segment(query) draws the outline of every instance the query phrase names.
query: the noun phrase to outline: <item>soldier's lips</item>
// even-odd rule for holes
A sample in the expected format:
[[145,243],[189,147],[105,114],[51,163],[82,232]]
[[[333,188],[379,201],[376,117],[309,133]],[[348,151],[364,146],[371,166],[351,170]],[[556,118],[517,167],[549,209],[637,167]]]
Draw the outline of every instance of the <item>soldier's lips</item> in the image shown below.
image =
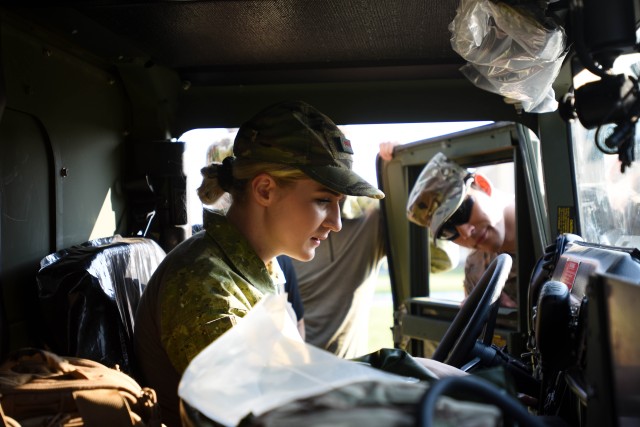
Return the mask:
[[488,229],[486,228],[485,227],[484,231],[481,236],[477,239],[474,247],[477,248],[486,240],[488,232]]
[[328,236],[323,236],[319,237],[312,237],[311,240],[315,246],[319,246],[324,239],[325,241]]

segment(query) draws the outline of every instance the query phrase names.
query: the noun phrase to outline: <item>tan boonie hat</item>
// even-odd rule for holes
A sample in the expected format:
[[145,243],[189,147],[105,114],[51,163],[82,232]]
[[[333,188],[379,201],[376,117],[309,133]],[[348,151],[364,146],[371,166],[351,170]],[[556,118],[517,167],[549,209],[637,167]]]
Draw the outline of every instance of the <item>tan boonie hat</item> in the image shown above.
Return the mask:
[[470,172],[449,160],[442,153],[438,153],[429,161],[420,174],[410,193],[407,205],[407,215],[409,220],[417,224],[431,229],[435,241],[443,224],[449,219],[462,203],[473,180],[466,178],[472,176]]
[[233,153],[237,159],[252,160],[285,164],[301,170],[309,177],[330,189],[345,195],[356,196],[366,196],[378,199],[384,198],[384,193],[370,184],[363,178],[352,171],[352,158],[353,152],[350,142],[333,122],[333,121],[313,107],[301,101],[290,101],[274,105],[260,112],[240,127],[234,142]]

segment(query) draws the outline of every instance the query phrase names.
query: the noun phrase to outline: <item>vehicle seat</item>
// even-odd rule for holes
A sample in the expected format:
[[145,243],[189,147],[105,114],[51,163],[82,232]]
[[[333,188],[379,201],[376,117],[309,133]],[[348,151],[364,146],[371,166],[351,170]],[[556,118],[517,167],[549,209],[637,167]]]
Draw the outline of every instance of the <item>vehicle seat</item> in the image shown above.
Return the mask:
[[133,336],[135,313],[142,293],[152,274],[167,253],[151,239],[139,237],[124,237],[116,236],[94,240],[53,253],[42,259],[37,277],[38,297],[43,323],[43,340],[45,345],[60,355],[87,358],[111,367],[118,365],[121,370],[135,377],[133,350]]

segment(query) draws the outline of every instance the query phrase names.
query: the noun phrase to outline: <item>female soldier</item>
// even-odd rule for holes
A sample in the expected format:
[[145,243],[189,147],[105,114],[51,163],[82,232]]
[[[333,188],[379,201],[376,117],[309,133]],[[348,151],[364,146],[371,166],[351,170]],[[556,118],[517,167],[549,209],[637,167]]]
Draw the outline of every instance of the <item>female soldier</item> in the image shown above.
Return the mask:
[[180,377],[193,357],[214,340],[236,324],[265,294],[281,293],[282,274],[274,257],[285,254],[302,261],[312,260],[317,248],[328,235],[341,229],[339,202],[347,195],[383,198],[384,194],[351,170],[353,152],[349,142],[330,119],[311,106],[302,102],[285,102],[267,108],[242,125],[234,141],[233,156],[225,158],[222,164],[212,164],[202,170],[204,180],[197,192],[205,204],[212,204],[227,191],[231,196],[231,204],[226,214],[205,210],[204,231],[183,242],[170,252],[149,281],[138,308],[135,323],[134,345],[142,383],[156,390],[164,424],[169,426],[180,425],[177,390]]

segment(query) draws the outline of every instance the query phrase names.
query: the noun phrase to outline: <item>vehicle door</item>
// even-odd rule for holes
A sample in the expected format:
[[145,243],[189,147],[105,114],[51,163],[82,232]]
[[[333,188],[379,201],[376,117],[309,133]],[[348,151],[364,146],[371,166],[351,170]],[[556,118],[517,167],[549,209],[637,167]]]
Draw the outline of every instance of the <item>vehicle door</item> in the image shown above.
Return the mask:
[[408,349],[414,355],[429,357],[459,310],[463,286],[465,252],[459,252],[461,260],[454,278],[459,284],[457,296],[440,292],[439,277],[450,273],[431,273],[429,231],[407,220],[406,209],[408,196],[423,167],[436,153],[441,152],[463,167],[477,170],[489,175],[494,174],[492,180],[497,188],[514,193],[516,205],[517,251],[513,260],[517,267],[517,287],[518,295],[516,308],[500,308],[494,339],[494,343],[507,346],[510,353],[519,354],[524,351],[527,326],[527,294],[529,275],[536,261],[549,241],[549,226],[542,174],[540,143],[533,133],[522,125],[502,122],[441,137],[416,142],[397,147],[392,161],[378,163],[379,181],[386,196],[382,205],[388,240],[388,259],[394,306],[394,346]]

